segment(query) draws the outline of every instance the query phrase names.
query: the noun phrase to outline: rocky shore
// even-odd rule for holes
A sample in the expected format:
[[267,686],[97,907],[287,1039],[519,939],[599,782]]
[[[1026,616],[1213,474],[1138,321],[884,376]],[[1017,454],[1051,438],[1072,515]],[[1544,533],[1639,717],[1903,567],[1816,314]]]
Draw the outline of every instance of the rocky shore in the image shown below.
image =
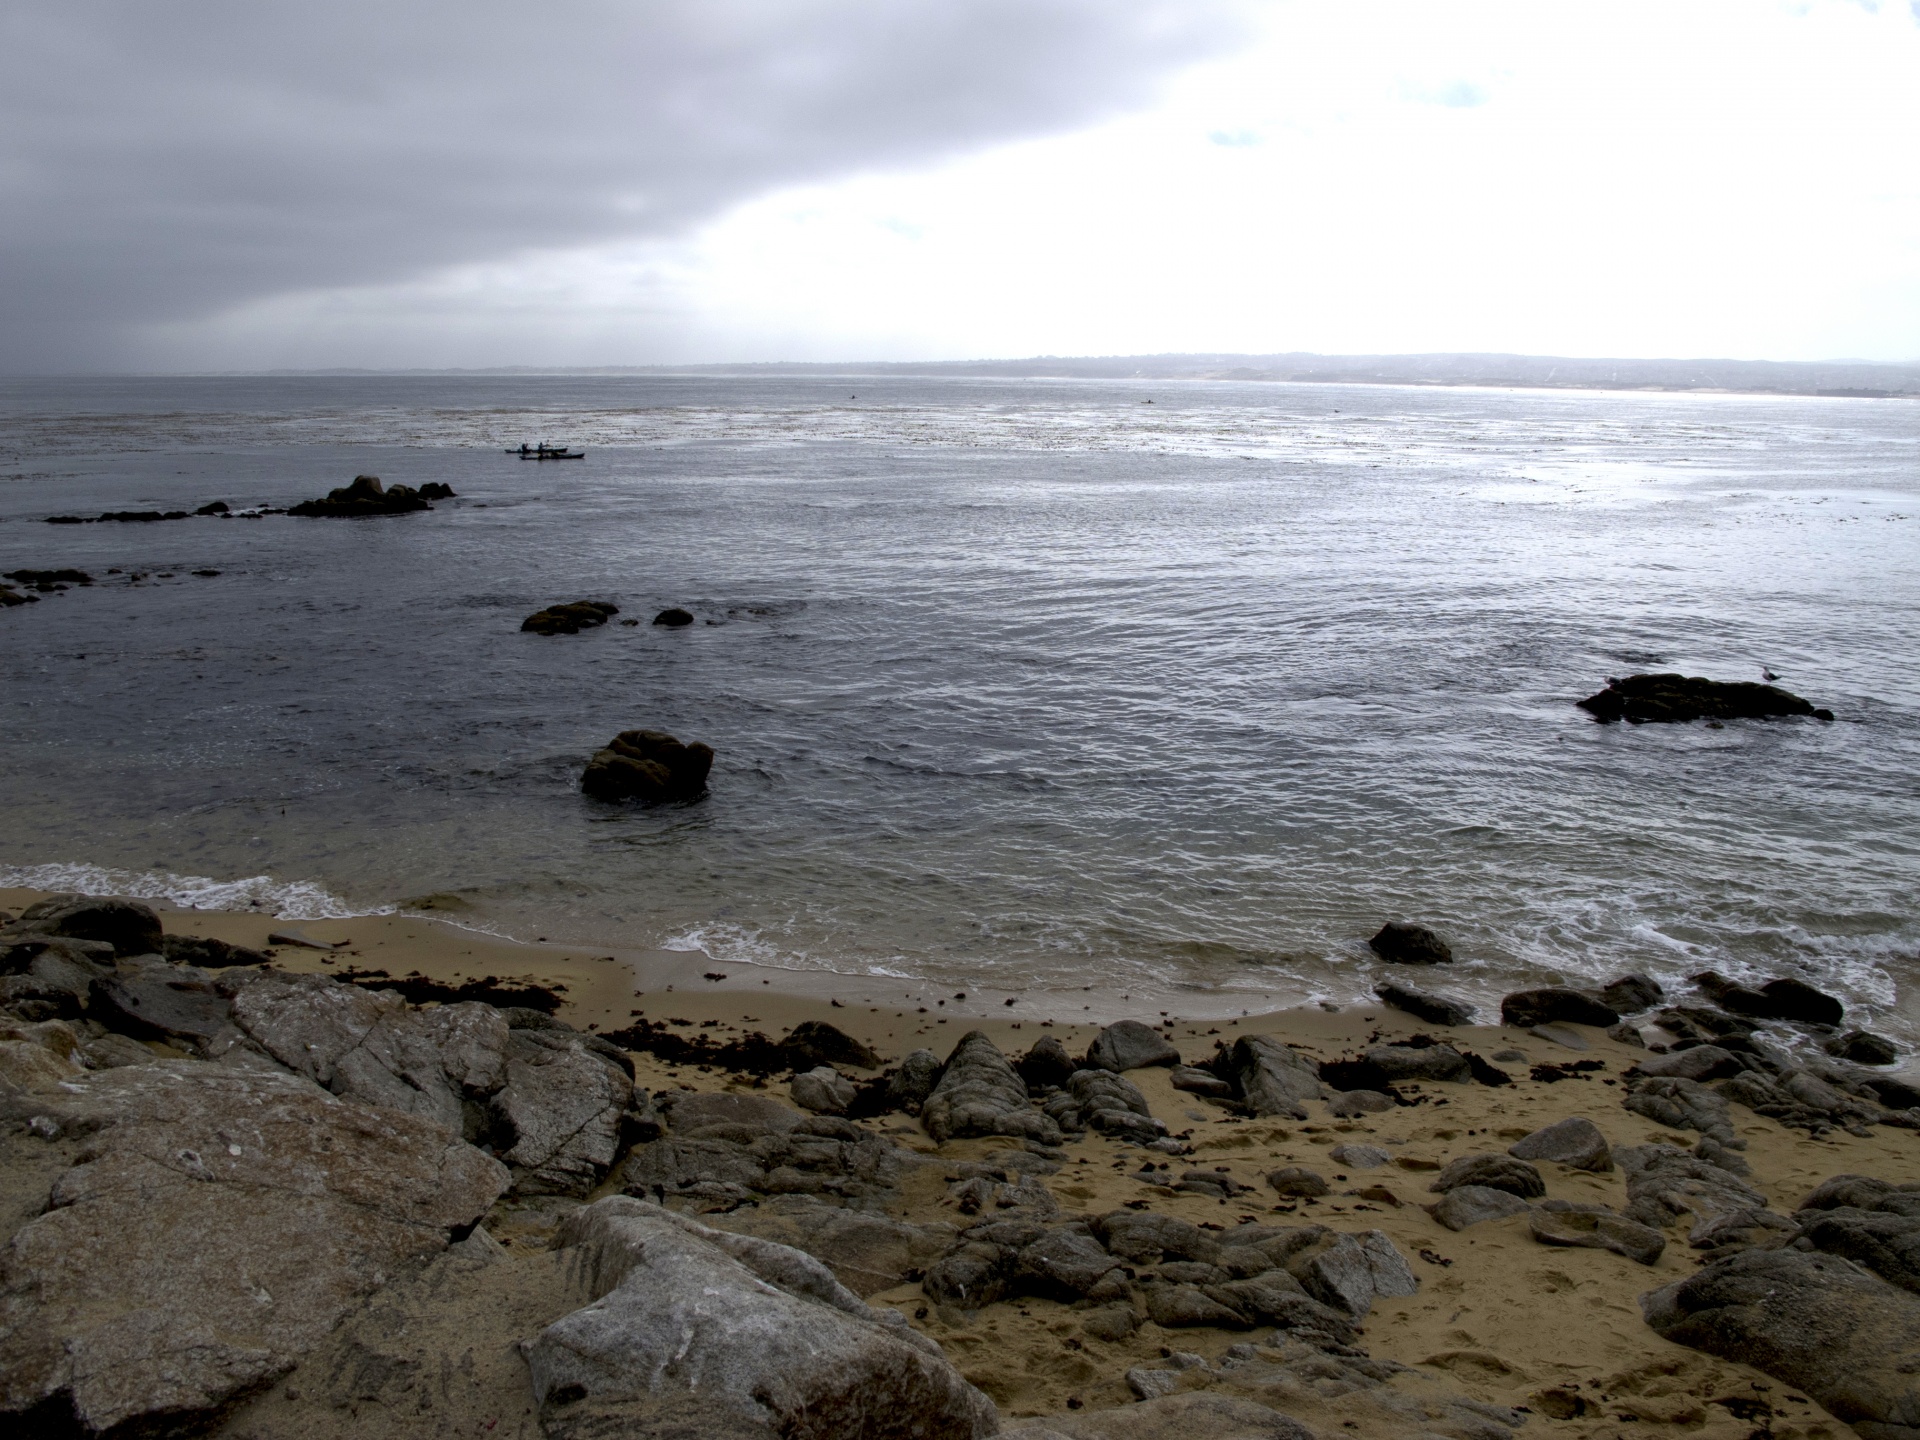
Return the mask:
[[[287,1436],[1018,1437],[1034,1440],[1580,1436],[1920,1437],[1920,1095],[1893,1071],[1899,1053],[1792,976],[1749,987],[1705,973],[1679,994],[1632,975],[1596,991],[1553,986],[1506,997],[1496,1026],[1442,993],[1383,983],[1381,1005],[1188,1023],[1153,1015],[1100,1028],[1066,1024],[1044,1006],[903,995],[895,982],[848,982],[841,996],[811,1001],[717,974],[640,975],[610,957],[517,946],[401,920],[276,922],[13,892],[0,896],[0,1411],[22,1434]],[[1435,948],[1403,933],[1377,948],[1444,965]]]

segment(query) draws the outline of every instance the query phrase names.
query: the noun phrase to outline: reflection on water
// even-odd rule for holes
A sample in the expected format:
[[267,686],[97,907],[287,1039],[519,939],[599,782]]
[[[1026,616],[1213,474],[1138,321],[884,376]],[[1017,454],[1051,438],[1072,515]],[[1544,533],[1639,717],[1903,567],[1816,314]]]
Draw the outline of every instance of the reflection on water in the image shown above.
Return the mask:
[[[17,383],[0,387],[0,568],[81,565],[103,581],[0,614],[2,866],[68,863],[306,888],[207,891],[212,902],[368,909],[453,891],[476,925],[553,939],[705,948],[717,957],[985,984],[1179,984],[1353,997],[1371,981],[1363,939],[1384,917],[1418,917],[1452,935],[1465,962],[1451,983],[1481,996],[1524,976],[1796,970],[1883,1007],[1916,966],[1916,542],[1920,409],[1909,402],[862,377],[855,405],[841,381],[427,378]],[[1833,725],[1600,728],[1569,702],[1635,667],[1758,679],[1762,665],[1842,718]],[[574,789],[585,755],[618,730],[646,724],[712,743],[720,755],[707,801],[651,812],[594,805]],[[364,471],[461,492],[430,515],[371,521],[258,520],[45,527],[50,513],[292,502]],[[524,614],[575,598],[612,599],[629,619],[684,604],[702,623],[682,632],[616,625],[570,638],[520,634]],[[590,445],[581,464],[527,465],[499,449],[538,438]]]

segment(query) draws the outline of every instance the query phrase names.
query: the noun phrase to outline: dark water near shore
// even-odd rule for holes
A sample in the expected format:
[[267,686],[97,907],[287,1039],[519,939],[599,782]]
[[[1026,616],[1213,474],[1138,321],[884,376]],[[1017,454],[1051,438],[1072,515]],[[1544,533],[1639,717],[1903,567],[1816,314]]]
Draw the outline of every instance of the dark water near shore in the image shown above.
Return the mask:
[[[1255,993],[1351,999],[1373,978],[1363,938],[1390,916],[1433,923],[1463,956],[1451,987],[1484,996],[1525,977],[1801,972],[1903,1028],[1920,962],[1920,678],[1920,406],[1912,402],[1154,383],[413,377],[0,384],[0,568],[81,566],[103,582],[0,614],[0,883],[97,884],[310,914],[378,909],[450,892],[469,922],[528,938],[705,949],[716,958],[994,986],[1191,988],[1191,1014]],[[1756,680],[1765,665],[1839,721],[1601,728],[1569,704],[1613,675],[1649,668]],[[642,724],[709,741],[720,754],[708,800],[655,812],[601,806],[576,793],[578,767],[613,732]],[[432,514],[354,522],[276,518],[51,528],[48,513],[295,502],[361,473],[457,488]],[[679,603],[703,623],[539,638],[516,628],[533,608],[573,598],[609,598],[639,620]],[[498,448],[542,437],[590,446],[584,463],[524,465]]]

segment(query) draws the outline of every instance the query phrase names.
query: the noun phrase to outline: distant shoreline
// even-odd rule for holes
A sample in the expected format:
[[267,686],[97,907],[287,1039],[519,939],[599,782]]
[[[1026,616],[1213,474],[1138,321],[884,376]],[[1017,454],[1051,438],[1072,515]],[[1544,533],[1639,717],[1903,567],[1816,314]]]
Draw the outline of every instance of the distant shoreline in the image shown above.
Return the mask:
[[1920,365],[1857,361],[1790,362],[1716,359],[1581,358],[1469,353],[1336,356],[1285,354],[1170,354],[1102,357],[1039,357],[937,361],[770,362],[580,367],[501,366],[460,369],[351,369],[266,371],[267,376],[329,375],[816,376],[1114,380],[1178,380],[1308,384],[1792,395],[1814,398],[1920,399]]
[[632,365],[270,369],[262,371],[150,372],[137,374],[74,376],[7,376],[6,380],[390,377],[765,377],[930,378],[1200,381],[1262,383],[1796,396],[1809,398],[1920,399],[1920,362],[1593,358],[1476,353],[1335,356],[1290,352],[1258,355],[1213,353],[1085,357],[1048,356],[935,361],[789,361]]

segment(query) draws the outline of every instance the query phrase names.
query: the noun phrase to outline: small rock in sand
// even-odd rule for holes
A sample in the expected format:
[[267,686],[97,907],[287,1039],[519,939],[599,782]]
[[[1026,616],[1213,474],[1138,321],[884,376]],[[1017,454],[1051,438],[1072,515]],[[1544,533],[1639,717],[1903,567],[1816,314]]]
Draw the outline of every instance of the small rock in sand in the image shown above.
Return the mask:
[[1388,1151],[1376,1146],[1361,1144],[1346,1143],[1332,1147],[1328,1157],[1339,1164],[1352,1168],[1365,1169],[1376,1168],[1389,1162],[1392,1157]]
[[1582,1170],[1603,1173],[1613,1170],[1610,1146],[1605,1136],[1591,1120],[1581,1116],[1572,1116],[1535,1131],[1510,1146],[1507,1154],[1522,1161],[1549,1161]]
[[1526,1201],[1506,1191],[1478,1185],[1466,1185],[1449,1190],[1441,1200],[1428,1208],[1434,1219],[1450,1230],[1459,1231],[1480,1223],[1524,1212],[1531,1208]]

